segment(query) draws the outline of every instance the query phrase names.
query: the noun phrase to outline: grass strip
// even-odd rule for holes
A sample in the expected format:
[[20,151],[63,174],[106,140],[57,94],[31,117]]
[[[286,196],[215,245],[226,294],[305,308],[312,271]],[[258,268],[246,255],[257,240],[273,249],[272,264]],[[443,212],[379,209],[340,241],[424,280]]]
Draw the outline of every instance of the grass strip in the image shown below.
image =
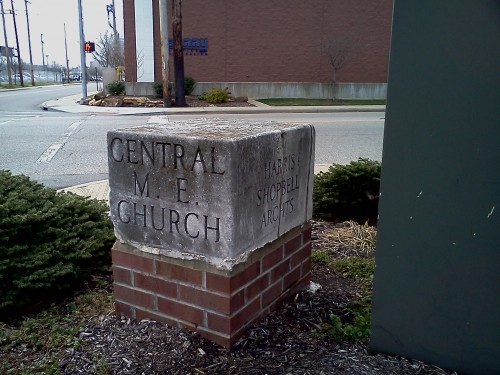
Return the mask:
[[356,99],[319,99],[297,98],[266,98],[262,99],[258,99],[259,102],[272,106],[336,106],[359,105],[385,105],[387,100],[383,99],[370,99],[366,100]]

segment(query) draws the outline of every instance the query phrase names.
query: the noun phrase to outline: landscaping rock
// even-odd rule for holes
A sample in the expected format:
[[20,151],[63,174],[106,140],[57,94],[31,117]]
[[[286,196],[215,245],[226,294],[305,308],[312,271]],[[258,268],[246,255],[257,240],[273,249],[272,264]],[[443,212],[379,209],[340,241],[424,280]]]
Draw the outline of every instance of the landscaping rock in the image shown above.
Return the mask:
[[[96,97],[84,104],[96,106],[115,107],[149,107],[147,108],[156,107],[163,107],[163,102],[162,98],[143,96],[108,96],[100,100]],[[254,105],[250,104],[247,97],[230,98],[226,103],[214,104],[210,104],[203,100],[199,100],[196,96],[188,95],[186,97],[186,106],[189,107],[253,107]],[[175,107],[175,104],[171,105]]]
[[118,107],[123,106],[123,99],[120,97],[115,97],[109,96],[111,97],[107,97],[102,100],[102,105],[108,107]]
[[101,106],[102,104],[102,100],[100,99],[92,99],[88,104],[88,105],[93,106]]
[[145,104],[145,107],[163,107],[163,100],[159,99],[148,99]]
[[145,106],[149,99],[145,97],[141,96],[135,97],[137,96],[126,96],[124,97],[123,98],[123,105],[128,106],[141,107]]

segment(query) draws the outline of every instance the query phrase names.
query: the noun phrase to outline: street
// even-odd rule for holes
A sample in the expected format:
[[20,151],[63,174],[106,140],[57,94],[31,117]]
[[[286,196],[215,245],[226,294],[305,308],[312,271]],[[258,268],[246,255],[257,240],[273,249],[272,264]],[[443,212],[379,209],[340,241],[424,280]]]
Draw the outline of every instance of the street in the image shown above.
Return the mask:
[[[141,115],[77,114],[43,110],[40,105],[47,100],[76,94],[81,91],[80,86],[67,85],[9,91],[5,90],[0,91],[0,132],[2,145],[0,149],[0,169],[8,169],[14,174],[24,174],[49,187],[61,188],[108,178],[106,133],[112,129],[145,125],[154,115]],[[381,161],[384,120],[384,112],[354,112],[352,113],[302,113],[219,115],[201,115],[201,117],[232,118],[259,121],[274,121],[313,124],[316,130],[316,164],[346,164],[361,157]],[[159,115],[169,121],[187,120],[200,117],[190,113],[189,115]]]
[[8,90],[9,89],[0,90],[0,118],[2,119],[6,116],[17,116],[31,114],[39,114],[41,104],[48,100],[70,95],[81,93],[81,85],[75,85],[70,85],[38,86],[32,87],[30,86],[22,89]]

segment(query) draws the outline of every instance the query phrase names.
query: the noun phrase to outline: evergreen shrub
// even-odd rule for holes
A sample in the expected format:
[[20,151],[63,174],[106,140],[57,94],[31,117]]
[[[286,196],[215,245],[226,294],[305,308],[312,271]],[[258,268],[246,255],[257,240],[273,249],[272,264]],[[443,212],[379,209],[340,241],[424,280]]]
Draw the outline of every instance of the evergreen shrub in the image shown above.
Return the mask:
[[114,81],[110,83],[106,86],[106,87],[108,91],[111,95],[120,95],[125,93],[125,83],[122,81]]
[[223,90],[215,88],[214,88],[206,92],[199,96],[200,101],[201,100],[205,100],[210,103],[215,104],[223,103],[227,102],[228,97],[228,93],[227,89]]
[[51,303],[83,286],[94,275],[104,272],[109,272],[110,260],[110,249],[114,241],[113,227],[107,213],[108,208],[105,203],[78,196],[71,193],[58,193],[54,190],[32,181],[27,176],[14,176],[8,171],[0,171],[0,318],[12,317],[12,314],[24,313],[36,306]]
[[191,95],[194,90],[196,84],[195,80],[191,77],[190,76],[186,76],[184,79],[185,85],[185,94],[187,95]]
[[160,81],[158,81],[153,83],[153,88],[155,92],[155,96],[159,98],[163,97],[163,83]]
[[321,172],[314,177],[313,204],[313,214],[315,217],[329,220],[354,220],[359,222],[363,222],[367,221],[376,222],[378,211],[378,201],[380,184],[381,162],[361,158],[357,161],[353,161],[347,165],[333,164],[327,172]]

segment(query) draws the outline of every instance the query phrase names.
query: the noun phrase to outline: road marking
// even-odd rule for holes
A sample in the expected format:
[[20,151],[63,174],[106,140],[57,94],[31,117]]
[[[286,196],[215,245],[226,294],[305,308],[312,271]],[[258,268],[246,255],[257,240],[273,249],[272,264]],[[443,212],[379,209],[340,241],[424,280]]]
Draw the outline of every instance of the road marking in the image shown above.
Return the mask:
[[10,118],[12,118],[11,119],[1,122],[0,121],[0,125],[3,125],[12,122],[22,120],[26,118],[33,118],[38,116],[34,114],[20,114],[12,115],[6,114],[8,115],[1,114],[1,117]]
[[1,116],[4,117],[15,117],[13,118],[22,117],[35,117],[40,116],[39,112],[15,112],[11,113],[0,113]]
[[169,120],[168,116],[161,116],[157,115],[155,116],[149,116],[147,122],[147,124],[166,124],[168,123],[173,121]]
[[68,131],[65,133],[42,154],[37,161],[37,163],[47,163],[51,161],[58,151],[62,148],[69,138],[73,133],[84,121],[77,121],[69,126]]

